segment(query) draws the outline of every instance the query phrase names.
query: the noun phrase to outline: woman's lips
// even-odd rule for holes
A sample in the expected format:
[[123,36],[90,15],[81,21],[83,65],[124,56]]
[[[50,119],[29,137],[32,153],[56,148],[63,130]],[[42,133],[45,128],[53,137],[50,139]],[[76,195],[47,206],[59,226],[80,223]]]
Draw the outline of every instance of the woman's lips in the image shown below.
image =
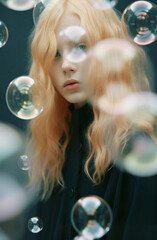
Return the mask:
[[64,88],[67,90],[73,90],[79,88],[79,82],[77,80],[71,79],[69,80],[67,80],[64,84]]

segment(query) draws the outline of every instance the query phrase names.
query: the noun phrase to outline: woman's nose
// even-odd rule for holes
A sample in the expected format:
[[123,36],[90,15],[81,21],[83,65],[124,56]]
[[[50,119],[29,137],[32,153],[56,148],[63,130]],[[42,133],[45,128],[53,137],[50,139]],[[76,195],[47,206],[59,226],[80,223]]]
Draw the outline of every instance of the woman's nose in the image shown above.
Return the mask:
[[66,58],[64,58],[62,64],[62,69],[65,75],[66,74],[76,72],[77,68],[76,64],[70,61]]

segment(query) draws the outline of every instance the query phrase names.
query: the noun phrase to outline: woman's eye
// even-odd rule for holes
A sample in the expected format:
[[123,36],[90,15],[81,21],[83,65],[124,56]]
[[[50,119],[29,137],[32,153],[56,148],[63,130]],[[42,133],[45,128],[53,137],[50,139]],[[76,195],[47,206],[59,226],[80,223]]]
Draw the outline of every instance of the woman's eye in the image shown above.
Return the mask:
[[80,45],[76,47],[82,50],[85,50],[87,48],[86,44],[80,44]]
[[57,51],[55,57],[56,58],[61,56],[62,55],[58,52],[60,51]]

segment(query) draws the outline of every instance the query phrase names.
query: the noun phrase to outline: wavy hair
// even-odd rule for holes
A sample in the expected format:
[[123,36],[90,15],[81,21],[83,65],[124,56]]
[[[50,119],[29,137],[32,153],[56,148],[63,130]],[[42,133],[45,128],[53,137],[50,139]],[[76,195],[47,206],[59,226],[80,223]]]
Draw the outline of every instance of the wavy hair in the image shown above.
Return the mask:
[[[49,197],[52,191],[57,184],[64,186],[64,181],[62,171],[65,160],[65,153],[70,137],[70,126],[71,114],[69,110],[69,103],[59,95],[54,88],[50,74],[50,67],[57,50],[57,42],[55,32],[56,27],[66,8],[70,9],[71,12],[80,18],[81,26],[88,31],[92,41],[92,46],[102,39],[111,38],[127,38],[122,30],[121,22],[116,12],[112,9],[102,11],[98,10],[93,7],[93,0],[57,0],[49,4],[42,13],[35,29],[31,36],[32,42],[31,47],[32,61],[29,75],[35,80],[37,88],[41,90],[41,99],[43,98],[42,94],[47,96],[45,109],[42,114],[36,118],[31,120],[29,124],[29,132],[28,153],[32,160],[32,167],[30,171],[30,176],[31,182],[35,185],[35,189],[41,190],[42,199]],[[95,184],[100,183],[107,169],[111,162],[111,153],[112,149],[123,147],[126,143],[131,127],[125,120],[119,117],[113,119],[111,116],[105,114],[93,105],[94,119],[88,130],[87,137],[89,144],[89,155],[85,164],[85,172]],[[144,72],[142,60],[144,55],[143,51],[137,47],[138,51],[137,58],[133,60],[136,64],[129,63],[122,74],[124,83],[132,89],[141,90],[149,90],[149,84]],[[90,75],[91,87],[95,85],[94,83],[98,80],[93,76],[94,69],[94,65]],[[100,95],[102,87],[101,82],[95,89],[94,94]],[[92,176],[89,170],[91,163],[94,158],[94,173]],[[105,85],[110,81],[110,75],[106,73]],[[151,125],[147,123],[142,127],[147,128],[151,131]],[[140,80],[135,83],[135,77]],[[134,69],[137,63],[139,68]],[[97,68],[101,71],[100,66],[95,66]],[[106,137],[104,141],[104,133]]]

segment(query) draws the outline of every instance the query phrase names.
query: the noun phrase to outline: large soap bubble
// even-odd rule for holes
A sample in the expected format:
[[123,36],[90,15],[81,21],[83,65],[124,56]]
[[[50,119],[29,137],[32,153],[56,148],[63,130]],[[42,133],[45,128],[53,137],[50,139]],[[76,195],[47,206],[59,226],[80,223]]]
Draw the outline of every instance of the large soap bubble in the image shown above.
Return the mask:
[[[45,98],[41,100],[40,90],[36,86],[35,81],[31,78],[27,76],[22,76],[13,80],[9,85],[6,92],[6,102],[9,109],[16,117],[27,120],[32,119],[36,117],[43,111],[45,102]],[[45,89],[41,90],[44,91],[44,90]]]
[[157,39],[157,6],[153,3],[146,1],[136,1],[127,7],[124,11],[122,15],[122,23],[124,31],[127,32],[131,39],[136,43],[140,45],[145,45],[149,44],[153,42]]
[[[108,111],[112,110],[110,107],[111,104],[116,102],[120,99],[127,94],[128,88],[127,90],[123,83],[127,81],[126,77],[130,79],[130,75],[125,71],[130,68],[130,63],[135,59],[136,55],[136,50],[132,43],[125,39],[115,38],[111,38],[100,41],[96,44],[91,50],[88,56],[84,65],[84,69],[82,75],[83,83],[89,99],[92,103],[105,110]],[[114,89],[109,86],[115,86]],[[114,90],[114,94],[112,94],[112,90]],[[104,101],[101,100],[104,99]]]
[[106,234],[110,229],[112,221],[112,214],[111,209],[107,202],[98,196],[87,196],[89,197],[84,197],[79,199],[72,208],[71,217],[72,224],[76,231],[81,235],[87,239],[87,238],[92,239],[99,238]]
[[129,140],[122,153],[120,153],[115,162],[119,168],[124,170],[136,176],[143,177],[153,176],[153,175],[157,174],[157,146],[155,138],[155,136],[154,135],[152,139],[146,132],[142,131],[138,131],[131,135]]

